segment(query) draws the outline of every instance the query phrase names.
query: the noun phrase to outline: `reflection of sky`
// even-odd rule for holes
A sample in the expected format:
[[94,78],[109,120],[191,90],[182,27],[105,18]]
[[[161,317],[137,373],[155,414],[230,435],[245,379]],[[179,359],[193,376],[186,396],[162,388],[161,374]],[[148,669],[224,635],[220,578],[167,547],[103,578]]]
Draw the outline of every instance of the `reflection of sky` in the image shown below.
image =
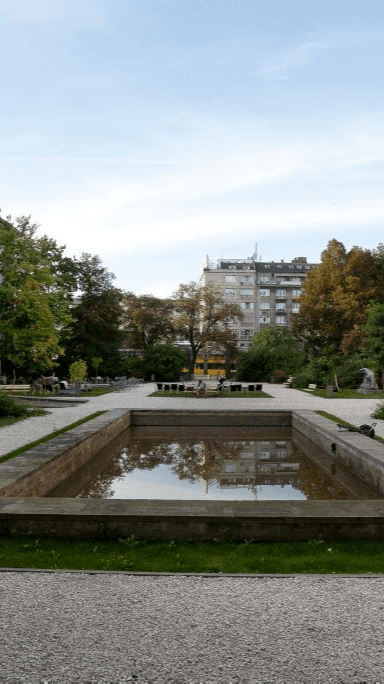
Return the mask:
[[113,499],[157,499],[180,500],[248,500],[258,499],[263,500],[305,500],[305,496],[291,485],[257,485],[257,496],[251,491],[244,487],[235,487],[228,489],[221,489],[211,483],[207,494],[202,492],[201,483],[199,479],[194,483],[179,479],[172,471],[170,467],[165,465],[160,465],[152,470],[137,470],[111,482],[110,488],[113,492]]

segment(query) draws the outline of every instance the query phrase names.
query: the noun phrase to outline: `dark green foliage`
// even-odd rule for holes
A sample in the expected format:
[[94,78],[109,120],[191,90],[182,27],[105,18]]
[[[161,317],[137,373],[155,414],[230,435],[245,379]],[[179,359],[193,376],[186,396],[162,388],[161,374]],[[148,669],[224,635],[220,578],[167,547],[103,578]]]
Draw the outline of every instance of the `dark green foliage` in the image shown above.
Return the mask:
[[13,397],[0,390],[0,417],[20,417],[27,416],[28,414],[27,408],[19,402]]
[[[85,295],[77,306],[72,310],[73,322],[70,328],[62,335],[62,341],[66,351],[65,356],[66,367],[80,358],[86,360],[88,368],[92,368],[92,359],[99,356],[103,359],[99,368],[99,373],[105,376],[114,376],[120,374],[120,359],[118,350],[121,338],[120,322],[121,312],[120,301],[122,292],[112,288],[95,295]],[[67,372],[64,366],[63,371]]]
[[239,355],[237,365],[237,380],[245,382],[253,382],[262,381],[269,382],[271,374],[273,370],[273,360],[266,350],[251,349],[247,352],[241,352]]
[[182,368],[188,364],[188,355],[184,350],[168,342],[161,344],[156,344],[151,346],[147,349],[145,358],[146,378],[150,379],[154,374],[156,381],[169,381],[178,380],[181,372]]

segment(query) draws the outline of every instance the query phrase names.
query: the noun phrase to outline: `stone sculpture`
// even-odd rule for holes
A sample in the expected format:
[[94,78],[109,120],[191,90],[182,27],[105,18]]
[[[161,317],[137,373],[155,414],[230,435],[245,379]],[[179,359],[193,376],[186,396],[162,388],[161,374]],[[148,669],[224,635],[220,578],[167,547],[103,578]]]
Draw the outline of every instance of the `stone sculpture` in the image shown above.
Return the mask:
[[373,371],[367,368],[363,368],[359,370],[364,374],[363,381],[359,389],[363,391],[375,391],[379,390]]

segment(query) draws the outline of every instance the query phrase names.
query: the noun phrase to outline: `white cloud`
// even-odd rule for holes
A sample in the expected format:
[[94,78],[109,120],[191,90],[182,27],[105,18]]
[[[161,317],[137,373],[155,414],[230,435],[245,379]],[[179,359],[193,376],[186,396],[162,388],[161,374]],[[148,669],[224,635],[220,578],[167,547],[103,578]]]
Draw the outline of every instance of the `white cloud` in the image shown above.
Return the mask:
[[311,62],[316,58],[320,51],[331,48],[334,44],[332,41],[315,41],[313,42],[307,42],[293,48],[289,48],[270,58],[264,61],[261,65],[254,73],[258,77],[271,80],[284,80],[288,78],[290,74],[295,68],[306,65]]

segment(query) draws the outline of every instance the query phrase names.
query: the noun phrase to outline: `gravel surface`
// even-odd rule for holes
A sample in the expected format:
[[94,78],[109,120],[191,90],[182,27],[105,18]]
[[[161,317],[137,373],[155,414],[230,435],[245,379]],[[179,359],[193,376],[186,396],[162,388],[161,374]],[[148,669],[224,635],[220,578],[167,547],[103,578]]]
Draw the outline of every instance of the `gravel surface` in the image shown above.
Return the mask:
[[181,683],[186,682],[383,682],[384,664],[383,580],[375,578],[248,578],[146,577],[115,575],[12,573],[0,574],[1,605],[0,682],[123,682],[127,681]]

